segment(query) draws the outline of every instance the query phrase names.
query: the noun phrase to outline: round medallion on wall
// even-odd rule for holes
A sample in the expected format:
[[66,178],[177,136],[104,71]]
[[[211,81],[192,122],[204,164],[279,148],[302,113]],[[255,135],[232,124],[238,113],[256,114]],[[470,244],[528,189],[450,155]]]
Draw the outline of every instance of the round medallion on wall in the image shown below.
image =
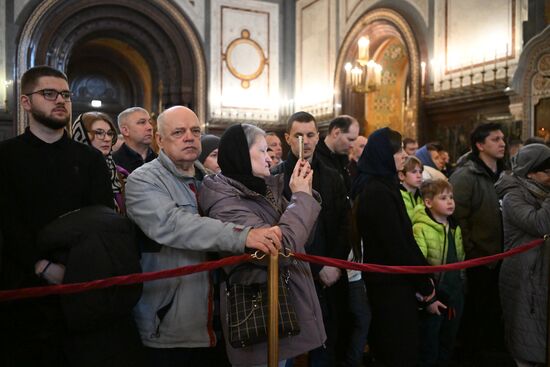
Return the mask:
[[262,73],[268,61],[261,46],[255,41],[250,38],[250,31],[244,28],[241,32],[241,37],[230,42],[225,52],[222,56],[230,73],[241,81],[241,87],[245,89],[249,88],[251,81],[259,77]]

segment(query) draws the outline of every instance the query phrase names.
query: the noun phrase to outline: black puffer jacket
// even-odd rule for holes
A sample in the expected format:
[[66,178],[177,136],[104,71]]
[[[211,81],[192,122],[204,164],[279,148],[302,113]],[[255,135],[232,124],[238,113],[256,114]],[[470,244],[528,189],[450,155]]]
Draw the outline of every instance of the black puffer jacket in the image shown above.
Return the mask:
[[[83,282],[115,276],[141,272],[138,253],[136,249],[132,224],[128,219],[119,215],[109,208],[102,206],[91,206],[65,214],[48,225],[37,235],[37,247],[45,259],[64,264],[65,268],[64,284]],[[67,330],[65,343],[67,356],[71,365],[86,366],[134,366],[141,365],[141,342],[131,312],[141,295],[142,284],[114,287],[74,294],[60,296],[60,301]]]

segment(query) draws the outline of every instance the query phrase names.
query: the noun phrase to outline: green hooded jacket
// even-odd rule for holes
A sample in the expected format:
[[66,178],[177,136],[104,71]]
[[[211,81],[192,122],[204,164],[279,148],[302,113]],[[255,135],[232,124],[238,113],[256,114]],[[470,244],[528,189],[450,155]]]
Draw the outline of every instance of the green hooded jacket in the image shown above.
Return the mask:
[[422,208],[424,208],[423,200],[418,189],[413,193],[409,192],[405,187],[401,185],[400,188],[400,192],[402,196],[404,202],[407,213],[412,223],[413,219],[413,215],[416,207],[419,206]]
[[448,247],[448,235],[454,236],[454,239],[458,261],[463,261],[465,257],[460,226],[453,226],[452,221],[447,232],[445,225],[437,222],[427,214],[426,209],[418,206],[413,215],[413,231],[415,239],[419,247],[429,264],[434,265],[441,265],[446,263]]

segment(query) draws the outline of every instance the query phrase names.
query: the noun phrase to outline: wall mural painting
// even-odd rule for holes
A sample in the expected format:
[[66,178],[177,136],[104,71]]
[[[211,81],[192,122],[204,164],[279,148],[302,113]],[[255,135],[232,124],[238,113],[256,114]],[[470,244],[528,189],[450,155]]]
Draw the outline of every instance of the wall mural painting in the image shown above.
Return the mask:
[[366,130],[368,135],[377,129],[387,126],[398,131],[404,131],[405,107],[407,100],[406,84],[409,60],[406,51],[402,42],[395,38],[386,41],[378,50],[375,59],[383,67],[382,76],[382,81],[380,89],[376,92],[367,94],[365,98],[366,101],[365,118],[367,122]]

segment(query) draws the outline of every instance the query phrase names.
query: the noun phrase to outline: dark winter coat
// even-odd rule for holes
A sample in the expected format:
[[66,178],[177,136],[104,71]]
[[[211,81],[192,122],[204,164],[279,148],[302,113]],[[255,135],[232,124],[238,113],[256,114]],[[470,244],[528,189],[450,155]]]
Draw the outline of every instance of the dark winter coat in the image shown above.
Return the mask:
[[349,169],[349,159],[347,155],[343,154],[338,154],[331,151],[328,147],[323,138],[317,145],[314,153],[315,157],[321,161],[325,165],[337,171],[345,185],[347,194],[351,191],[351,177]]
[[[504,259],[500,271],[499,285],[505,328],[505,338],[510,353],[513,357],[526,361],[544,364],[546,359],[548,272],[550,255],[549,240],[546,243],[534,249],[515,256]],[[499,196],[503,201],[503,218],[505,245],[505,251],[517,247],[550,233],[550,189],[545,190],[534,185],[532,181],[521,178],[514,174],[505,173],[495,185]],[[550,149],[541,149],[546,151],[546,158],[550,157]],[[535,157],[530,160],[534,164]],[[519,156],[521,162],[521,150]]]
[[[494,185],[495,179],[488,171],[479,158],[472,155],[464,163],[455,170],[450,178],[453,190],[456,207],[454,215],[462,231],[464,248],[466,255],[466,260],[496,254],[502,252],[502,217],[498,198]],[[487,267],[495,267],[497,263],[492,263]]]
[[[132,223],[105,206],[93,206],[77,210],[62,216],[45,227],[37,236],[37,245],[40,252],[49,260],[65,265],[64,284],[90,281],[115,276],[141,272],[137,250],[135,246]],[[127,286],[115,287],[75,294],[61,296],[60,301],[66,326],[68,330],[65,342],[67,346],[67,358],[73,366],[94,366],[141,365],[141,343],[132,314],[132,309],[141,296],[142,284]]]

